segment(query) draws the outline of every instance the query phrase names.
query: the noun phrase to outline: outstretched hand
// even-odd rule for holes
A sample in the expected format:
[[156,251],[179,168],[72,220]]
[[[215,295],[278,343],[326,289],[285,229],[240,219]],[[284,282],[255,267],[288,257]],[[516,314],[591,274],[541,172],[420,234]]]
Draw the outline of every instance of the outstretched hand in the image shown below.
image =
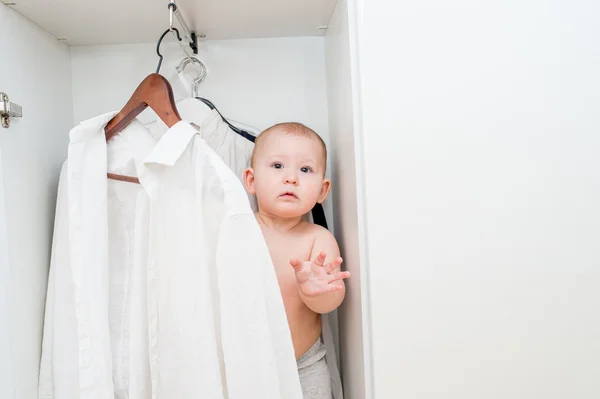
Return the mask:
[[289,264],[294,268],[296,277],[301,293],[307,296],[315,296],[330,292],[340,291],[344,289],[343,284],[336,284],[335,282],[348,278],[352,275],[348,272],[342,272],[339,267],[343,261],[340,256],[329,263],[325,264],[326,255],[323,251],[312,261],[301,261],[297,259],[292,259]]

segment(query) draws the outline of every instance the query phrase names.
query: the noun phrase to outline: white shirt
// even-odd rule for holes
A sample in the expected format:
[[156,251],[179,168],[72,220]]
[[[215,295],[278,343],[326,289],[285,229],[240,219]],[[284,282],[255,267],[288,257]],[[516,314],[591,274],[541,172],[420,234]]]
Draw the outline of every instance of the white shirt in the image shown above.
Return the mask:
[[[104,126],[113,117],[113,113],[85,121],[70,132],[69,159],[61,173],[47,303],[39,392],[39,398],[128,398],[132,399],[169,398],[302,398],[291,338],[278,285],[267,247],[239,180],[187,122],[181,122],[172,127],[157,143],[136,120],[106,146]],[[106,170],[116,173],[138,176],[142,185],[106,180]]]

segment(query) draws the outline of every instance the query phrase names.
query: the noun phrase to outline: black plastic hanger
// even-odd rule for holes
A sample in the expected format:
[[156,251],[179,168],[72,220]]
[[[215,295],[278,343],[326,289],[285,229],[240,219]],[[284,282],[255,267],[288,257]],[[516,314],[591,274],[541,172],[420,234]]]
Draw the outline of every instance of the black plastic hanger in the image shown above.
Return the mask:
[[[160,37],[157,43],[156,48],[156,52],[159,57],[159,61],[157,66],[156,73],[158,74],[162,65],[163,57],[160,52],[160,46],[164,38],[172,29],[168,29],[160,36]],[[182,39],[179,32],[177,28],[171,28],[173,29],[172,30],[176,32],[177,39],[182,42]]]
[[224,122],[229,126],[231,130],[252,142],[255,142],[255,136],[248,132],[237,127],[233,125],[225,118],[211,101],[207,99],[199,97],[195,97],[196,99],[201,101],[207,105],[211,110],[216,110],[219,115]]

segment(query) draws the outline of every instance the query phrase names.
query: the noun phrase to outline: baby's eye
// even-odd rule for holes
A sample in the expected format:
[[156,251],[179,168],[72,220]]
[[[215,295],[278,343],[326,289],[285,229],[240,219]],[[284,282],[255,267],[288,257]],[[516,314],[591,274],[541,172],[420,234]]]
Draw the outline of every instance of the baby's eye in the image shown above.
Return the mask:
[[312,172],[312,169],[309,167],[302,167],[300,170],[304,173],[308,173]]
[[282,169],[283,167],[284,166],[280,163],[273,163],[271,166],[276,169]]

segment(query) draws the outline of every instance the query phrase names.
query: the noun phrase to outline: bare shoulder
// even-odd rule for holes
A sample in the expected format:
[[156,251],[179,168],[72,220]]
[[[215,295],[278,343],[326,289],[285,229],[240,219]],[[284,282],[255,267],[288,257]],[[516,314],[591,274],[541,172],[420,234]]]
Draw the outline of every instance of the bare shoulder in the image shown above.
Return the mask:
[[306,221],[302,221],[302,229],[305,234],[310,235],[313,239],[321,241],[326,241],[331,240],[335,241],[335,238],[331,232],[325,228],[319,225],[314,224]]
[[335,238],[333,234],[327,229],[323,227],[322,226],[307,222],[311,227],[312,230],[315,235],[316,238],[323,240],[331,240],[335,241]]
[[312,255],[316,256],[322,252],[325,252],[327,255],[327,259],[339,256],[340,251],[338,246],[337,241],[334,236],[330,231],[323,227],[312,223],[307,223],[311,226],[309,228],[314,239],[314,243],[312,253]]

